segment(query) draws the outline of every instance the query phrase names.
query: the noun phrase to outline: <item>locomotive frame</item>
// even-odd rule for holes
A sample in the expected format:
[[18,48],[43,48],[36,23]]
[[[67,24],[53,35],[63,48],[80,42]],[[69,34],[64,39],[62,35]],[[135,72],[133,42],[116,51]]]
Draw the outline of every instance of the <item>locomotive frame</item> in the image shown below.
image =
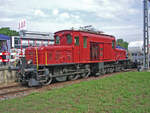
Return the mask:
[[37,47],[30,47],[26,49],[25,54],[26,57],[24,58],[20,61],[22,65],[21,66],[18,75],[20,82],[24,84],[24,83],[29,85],[27,86],[47,85],[51,83],[54,79],[57,81],[75,80],[79,78],[86,78],[91,74],[95,76],[99,76],[106,73],[111,73],[115,71],[119,71],[125,69],[123,68],[127,68],[129,62],[126,56],[126,52],[125,50],[117,49],[116,46],[116,41],[114,36],[99,33],[90,31],[70,30],[63,30],[55,33],[55,44],[53,45]]

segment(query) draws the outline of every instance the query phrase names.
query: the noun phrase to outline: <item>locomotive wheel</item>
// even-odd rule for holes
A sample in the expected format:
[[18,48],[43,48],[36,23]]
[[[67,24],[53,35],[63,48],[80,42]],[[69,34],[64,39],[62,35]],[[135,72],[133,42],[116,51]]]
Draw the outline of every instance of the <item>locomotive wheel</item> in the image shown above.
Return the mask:
[[115,68],[115,72],[119,72],[120,70],[120,69],[117,65]]
[[125,70],[124,69],[123,65],[122,67],[121,65],[121,71]]
[[18,82],[22,85],[27,85],[29,83],[27,82],[24,80],[23,81],[22,74],[20,73],[21,72],[17,73],[17,82]]
[[81,77],[84,78],[88,78],[90,74],[90,71],[88,70],[86,70],[86,72],[81,74]]
[[107,68],[106,71],[106,73],[110,73],[110,68]]
[[89,65],[86,65],[85,68],[86,68],[84,72],[84,73],[81,74],[81,77],[84,78],[88,78],[91,72]]
[[113,73],[114,72],[114,68],[110,68],[110,73]]
[[75,80],[79,78],[79,75],[77,74],[72,75],[68,76],[68,80]]
[[21,82],[20,83],[22,82],[21,76],[22,78],[22,74],[19,72],[17,73],[16,74],[17,82]]
[[101,71],[102,75],[106,74],[106,69],[103,69],[102,73]]
[[64,77],[58,77],[54,78],[57,80],[55,81],[62,82],[67,80],[67,76],[62,76]]
[[47,82],[43,82],[42,85],[49,85],[52,81],[52,76],[51,72],[48,76],[47,74],[46,81]]
[[121,71],[121,67],[119,65],[117,68],[117,72],[120,72]]

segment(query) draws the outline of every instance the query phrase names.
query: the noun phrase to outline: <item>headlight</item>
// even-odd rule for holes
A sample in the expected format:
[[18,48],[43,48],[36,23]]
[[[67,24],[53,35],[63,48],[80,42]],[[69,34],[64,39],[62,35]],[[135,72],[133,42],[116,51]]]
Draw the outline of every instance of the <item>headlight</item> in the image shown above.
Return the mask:
[[32,64],[32,60],[28,60],[27,63],[28,64]]

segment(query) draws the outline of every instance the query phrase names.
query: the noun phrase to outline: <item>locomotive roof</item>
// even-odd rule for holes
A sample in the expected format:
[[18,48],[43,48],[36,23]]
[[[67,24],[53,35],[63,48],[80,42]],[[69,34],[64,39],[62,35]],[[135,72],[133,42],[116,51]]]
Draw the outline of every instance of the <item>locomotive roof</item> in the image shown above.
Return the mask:
[[79,32],[92,34],[105,36],[109,36],[109,38],[116,38],[112,35],[105,34],[101,32],[88,31],[80,30],[61,30],[54,33],[55,34],[62,32]]

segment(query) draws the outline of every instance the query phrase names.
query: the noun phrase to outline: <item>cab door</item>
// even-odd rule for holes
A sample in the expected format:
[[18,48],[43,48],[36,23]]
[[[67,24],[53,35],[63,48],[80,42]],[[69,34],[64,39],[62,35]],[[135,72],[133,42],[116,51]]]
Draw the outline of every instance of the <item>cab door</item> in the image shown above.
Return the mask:
[[80,39],[79,34],[75,34],[74,37],[74,61],[76,62],[80,62]]
[[95,61],[99,60],[99,54],[100,52],[99,47],[99,43],[94,42],[90,42],[90,57],[91,61]]
[[100,59],[101,61],[104,57],[104,43],[100,43],[99,47],[100,45]]

